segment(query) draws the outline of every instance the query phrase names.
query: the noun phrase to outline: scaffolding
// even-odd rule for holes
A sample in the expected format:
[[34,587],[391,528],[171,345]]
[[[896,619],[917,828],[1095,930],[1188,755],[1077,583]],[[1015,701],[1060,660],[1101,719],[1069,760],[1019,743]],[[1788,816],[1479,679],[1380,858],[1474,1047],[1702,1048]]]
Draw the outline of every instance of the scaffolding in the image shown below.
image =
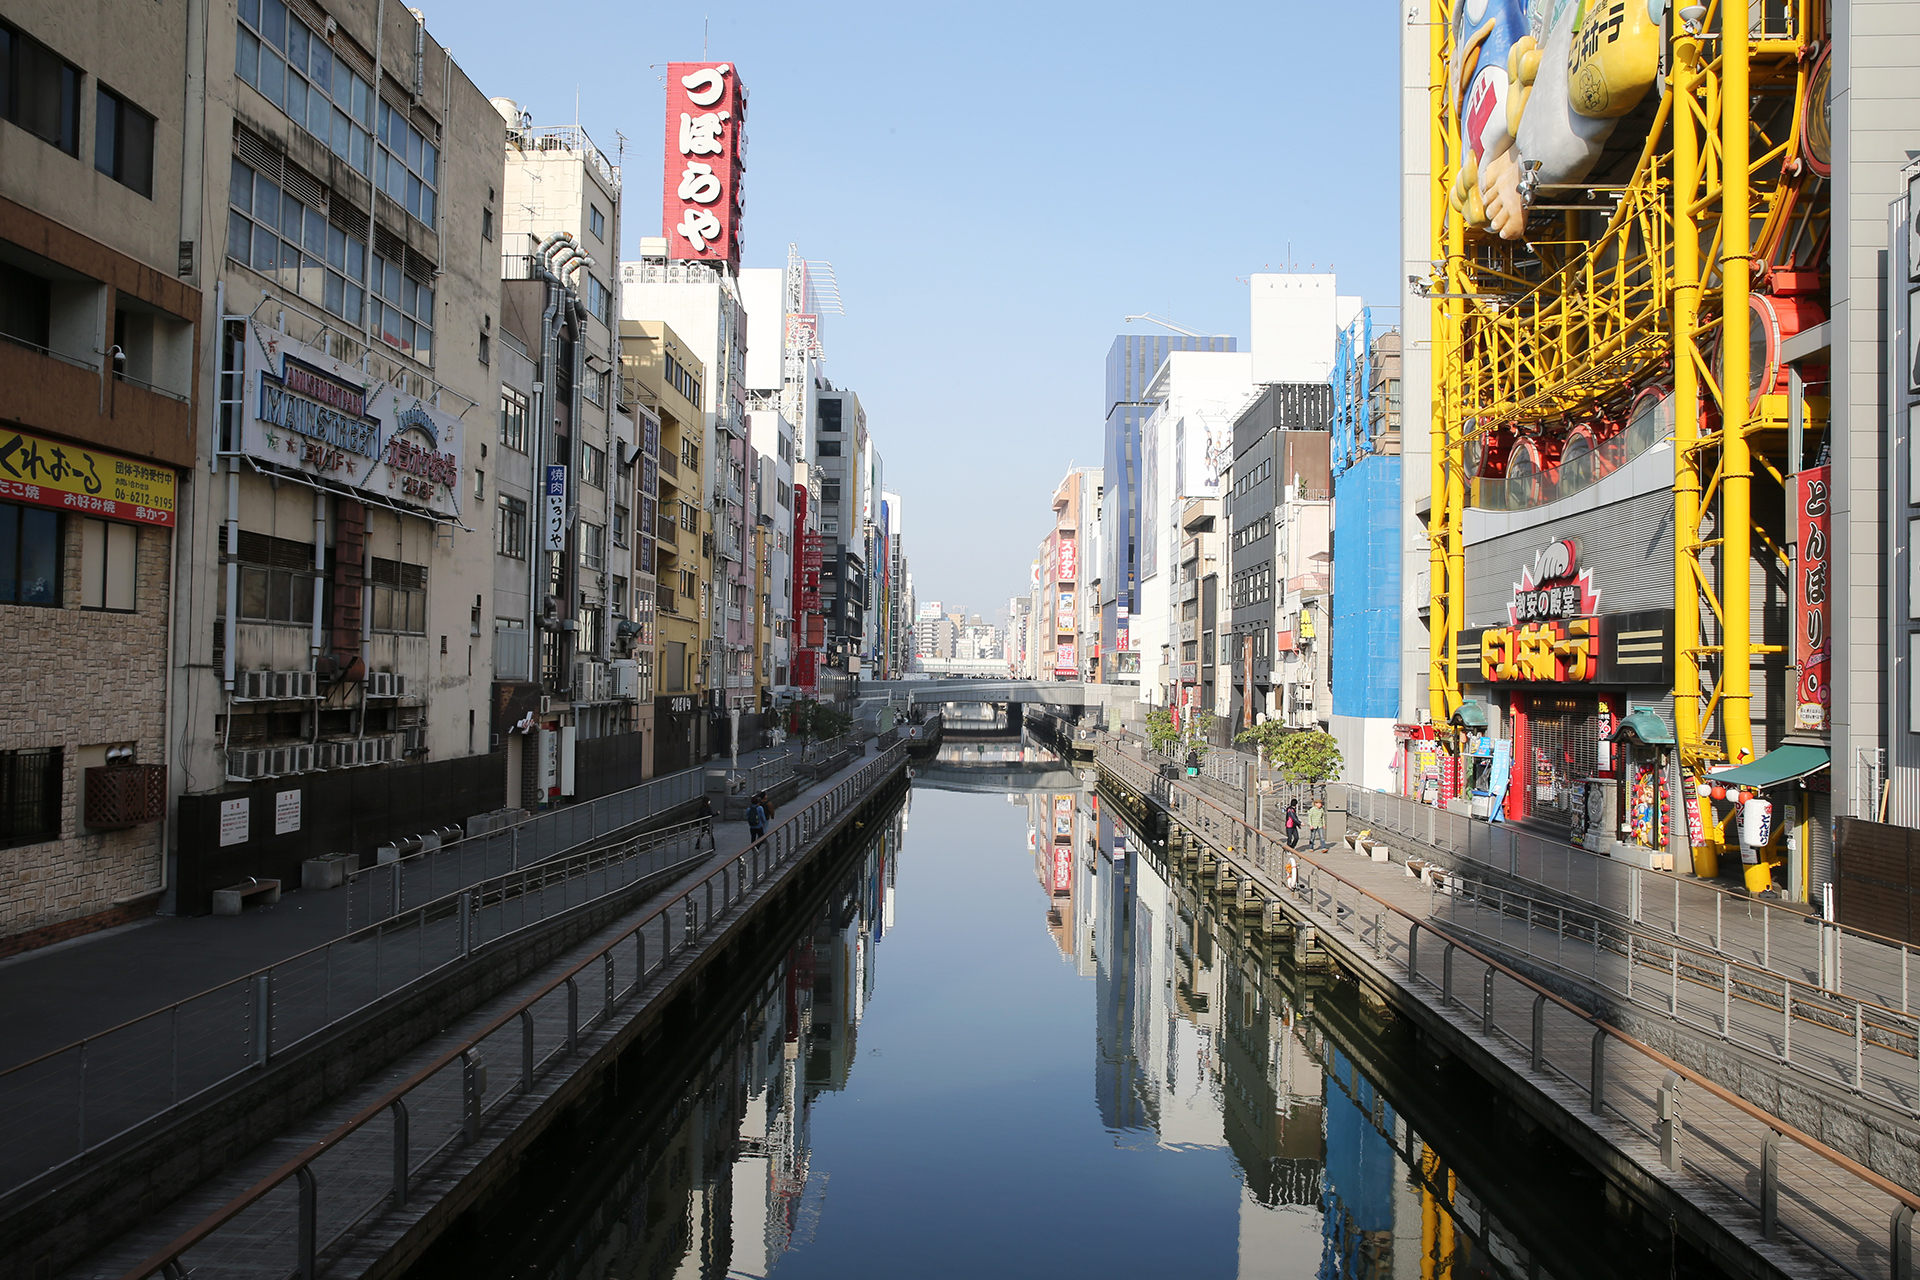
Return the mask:
[[[1786,662],[1783,646],[1754,633],[1754,577],[1790,573],[1791,477],[1824,442],[1827,397],[1784,391],[1785,367],[1752,368],[1754,294],[1804,316],[1795,299],[1825,296],[1828,203],[1823,162],[1807,131],[1825,131],[1825,89],[1811,83],[1821,70],[1828,24],[1821,0],[1765,1],[1743,11],[1748,21],[1723,22],[1719,4],[1666,10],[1655,89],[1617,132],[1646,127],[1642,142],[1618,137],[1587,180],[1549,187],[1521,162],[1525,233],[1505,239],[1461,207],[1461,192],[1475,180],[1458,117],[1454,58],[1456,7],[1430,28],[1433,362],[1430,710],[1444,725],[1462,704],[1457,637],[1465,625],[1466,581],[1463,512],[1481,502],[1494,454],[1531,440],[1553,447],[1578,423],[1603,433],[1622,429],[1638,395],[1670,387],[1673,457],[1675,734],[1682,763],[1694,771],[1754,759],[1753,672]],[[1727,316],[1750,315],[1748,341],[1721,342]],[[1594,3],[1577,40],[1622,7]],[[1720,389],[1745,384],[1752,394],[1723,396]]]

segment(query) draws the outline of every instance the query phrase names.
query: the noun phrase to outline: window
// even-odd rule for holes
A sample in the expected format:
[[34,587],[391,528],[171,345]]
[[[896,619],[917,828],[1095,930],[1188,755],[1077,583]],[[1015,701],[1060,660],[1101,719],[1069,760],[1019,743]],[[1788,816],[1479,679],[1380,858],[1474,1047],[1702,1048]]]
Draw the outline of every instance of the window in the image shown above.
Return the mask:
[[601,648],[603,612],[597,605],[582,604],[576,616],[576,653],[587,654],[597,654]]
[[691,570],[683,570],[680,574],[680,594],[689,599],[695,598],[697,594],[697,581],[696,574]]
[[373,179],[376,189],[383,191],[429,228],[435,226],[438,148],[409,123],[407,108],[395,108],[383,100],[378,105],[378,135],[381,145],[375,156]]
[[602,406],[606,404],[608,385],[608,375],[604,372],[599,372],[589,369],[582,387],[583,396],[591,403]]
[[[237,615],[244,620],[310,625],[313,619],[314,583],[321,575],[314,565],[314,551],[311,543],[244,531],[239,534],[238,552],[229,552],[228,559],[239,561]],[[225,589],[225,574],[219,578],[221,592]]]
[[251,85],[360,174],[371,174],[375,94],[369,82],[335,56],[329,43],[288,12],[283,0],[239,0],[235,76]]
[[434,290],[403,271],[399,263],[375,254],[372,260],[371,299],[373,327],[382,340],[424,363],[431,363]]
[[81,71],[45,46],[6,23],[0,23],[0,67],[6,79],[0,90],[8,120],[68,154],[78,156]]
[[55,839],[60,835],[60,806],[63,771],[62,751],[59,747],[0,750],[0,846],[8,847]]
[[628,588],[627,580],[623,578],[614,578],[612,582],[611,606],[613,614],[617,617],[625,617]]
[[492,241],[494,237],[494,214],[492,208],[484,208],[482,219],[482,232],[483,240]]
[[685,502],[681,502],[679,523],[681,530],[698,533],[698,511],[696,507]]
[[699,465],[699,446],[691,441],[683,439],[681,447],[680,459],[683,466],[693,470],[697,472]]
[[615,546],[624,548],[629,545],[630,512],[628,506],[616,504],[613,510],[613,538]]
[[526,557],[527,507],[525,500],[501,494],[498,503],[498,554],[522,560]]
[[97,92],[95,168],[141,195],[152,198],[154,135],[154,118],[102,86]]
[[137,532],[134,526],[84,517],[80,522],[82,534],[81,608],[131,613],[136,608]]
[[372,628],[376,631],[422,634],[426,632],[426,586],[427,572],[426,567],[377,558],[372,558],[373,602]]
[[485,470],[475,469],[475,498],[483,502],[485,498]]
[[529,405],[527,397],[512,388],[502,387],[500,401],[500,443],[504,446],[522,452],[527,450],[527,424]]
[[63,558],[58,512],[0,502],[0,603],[45,606],[59,606],[61,593],[60,576]]
[[839,523],[837,518],[825,518],[822,522],[822,532],[825,534],[837,534],[839,530]]
[[842,442],[838,440],[820,440],[817,446],[817,457],[837,457],[842,456]]
[[701,382],[672,355],[668,354],[665,358],[665,363],[668,382],[685,397],[697,406],[701,401]]
[[331,224],[319,210],[305,206],[269,177],[236,160],[232,164],[227,255],[354,325],[361,323],[367,257],[363,240]]
[[841,432],[843,424],[843,401],[836,399],[822,399],[818,405],[818,414],[819,430],[823,432]]
[[597,488],[605,488],[605,451],[590,444],[583,444],[581,454],[581,482]]
[[589,210],[589,228],[592,235],[596,238],[604,240],[605,234],[605,218],[602,212],[598,207],[590,205]]
[[596,277],[588,275],[587,303],[589,311],[604,324],[611,326],[612,302],[610,290]]
[[478,361],[484,365],[490,363],[490,335],[484,331],[479,334],[478,343]]
[[837,503],[841,500],[841,481],[835,477],[822,480],[821,491],[821,501]]
[[584,568],[597,571],[603,567],[605,561],[604,546],[604,527],[588,522],[582,522],[580,528],[579,550],[580,562]]

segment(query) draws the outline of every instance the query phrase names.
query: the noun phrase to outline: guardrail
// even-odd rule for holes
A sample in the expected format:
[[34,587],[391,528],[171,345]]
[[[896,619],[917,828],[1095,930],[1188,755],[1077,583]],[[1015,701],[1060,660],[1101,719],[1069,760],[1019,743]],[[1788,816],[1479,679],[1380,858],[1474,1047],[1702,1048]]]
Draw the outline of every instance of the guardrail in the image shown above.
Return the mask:
[[703,840],[711,848],[711,820],[704,819],[622,841],[599,851],[571,854],[482,880],[322,945],[0,1072],[0,1114],[5,1116],[7,1141],[0,1145],[0,1186],[10,1192],[111,1142],[131,1129],[190,1103],[393,995],[518,932],[696,858]]
[[1913,1011],[1916,996],[1912,981],[1920,966],[1914,945],[1815,917],[1768,900],[1734,894],[1709,882],[1638,866],[1503,825],[1478,821],[1390,794],[1336,784],[1329,790],[1346,800],[1349,826],[1385,830],[1525,881],[1584,900],[1626,921],[1660,928],[1677,939],[1710,947],[1799,982],[1906,1012]]
[[[1202,794],[1159,777],[1147,765],[1108,750],[1100,761],[1121,783],[1175,811],[1176,819],[1215,846],[1246,859],[1357,950],[1371,953],[1381,973],[1400,972],[1410,989],[1435,992],[1443,1015],[1473,1024],[1492,1048],[1517,1051],[1519,1069],[1555,1089],[1567,1085],[1584,1096],[1593,1115],[1615,1117],[1656,1145],[1667,1168],[1699,1175],[1748,1207],[1765,1239],[1785,1232],[1845,1272],[1913,1280],[1912,1226],[1920,1197],[1654,1049],[1419,916],[1385,900],[1217,805]],[[1456,981],[1459,956],[1471,960],[1478,982]]]
[[[795,859],[820,832],[904,765],[904,747],[896,747],[873,760],[692,885],[655,907],[583,959],[390,1090],[128,1272],[125,1280],[236,1267],[255,1274],[278,1266],[312,1278],[325,1254],[386,1207],[405,1208],[413,1185],[438,1170],[458,1147],[478,1141],[542,1077],[579,1050],[586,1033],[607,1023],[688,949],[707,937],[745,896]],[[489,1061],[517,1067],[510,1083],[489,1098]],[[263,1241],[277,1242],[292,1254],[271,1262],[262,1257]]]
[[704,768],[693,768],[654,779],[635,787],[572,805],[551,809],[499,830],[465,837],[389,862],[345,873],[348,929],[406,913],[421,903],[438,899],[466,884],[544,861],[700,798],[703,793]]

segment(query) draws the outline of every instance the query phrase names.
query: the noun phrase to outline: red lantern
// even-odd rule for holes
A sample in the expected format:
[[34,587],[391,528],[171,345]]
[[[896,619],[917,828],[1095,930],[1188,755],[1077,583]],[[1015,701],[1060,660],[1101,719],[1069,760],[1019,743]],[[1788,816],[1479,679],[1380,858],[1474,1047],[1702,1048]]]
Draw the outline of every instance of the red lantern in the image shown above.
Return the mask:
[[1716,784],[1711,789],[1711,798],[1717,801],[1725,799],[1727,794],[1725,786]]

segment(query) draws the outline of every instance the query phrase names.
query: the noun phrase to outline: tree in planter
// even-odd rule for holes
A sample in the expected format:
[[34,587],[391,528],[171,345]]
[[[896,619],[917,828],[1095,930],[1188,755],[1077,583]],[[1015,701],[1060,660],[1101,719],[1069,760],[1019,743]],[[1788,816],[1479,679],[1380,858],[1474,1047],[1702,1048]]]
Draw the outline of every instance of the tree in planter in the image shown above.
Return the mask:
[[1275,750],[1282,739],[1298,732],[1277,719],[1270,719],[1241,731],[1234,739],[1236,745],[1253,747],[1261,754],[1263,759],[1270,761],[1274,759]]
[[795,702],[792,710],[794,723],[801,740],[801,759],[806,759],[809,742],[816,740],[828,740],[846,732],[851,724],[851,717],[836,706],[810,699]]
[[1156,707],[1147,713],[1147,734],[1150,745],[1155,752],[1163,754],[1184,754],[1183,748],[1195,752],[1204,757],[1211,747],[1205,736],[1210,733],[1214,720],[1213,713],[1205,711],[1196,711],[1189,716],[1184,726],[1176,728],[1170,710]]
[[1149,744],[1156,753],[1166,754],[1179,739],[1179,731],[1174,725],[1171,714],[1166,708],[1153,708],[1148,711],[1146,718],[1146,727]]
[[1338,777],[1343,766],[1342,756],[1332,735],[1318,730],[1305,730],[1288,733],[1277,742],[1271,753],[1275,763],[1289,781],[1319,788]]

